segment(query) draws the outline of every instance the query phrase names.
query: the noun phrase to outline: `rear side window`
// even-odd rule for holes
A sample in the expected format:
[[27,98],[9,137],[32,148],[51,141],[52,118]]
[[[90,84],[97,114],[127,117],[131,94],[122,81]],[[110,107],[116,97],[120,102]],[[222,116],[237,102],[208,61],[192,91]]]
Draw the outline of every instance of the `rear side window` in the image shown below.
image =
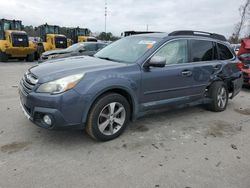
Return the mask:
[[233,58],[233,54],[231,52],[228,48],[228,47],[222,44],[218,43],[217,42],[218,47],[218,51],[220,60],[226,60],[231,59]]
[[191,52],[192,50],[191,62],[209,61],[216,59],[215,56],[215,48],[212,41],[198,40],[191,40]]

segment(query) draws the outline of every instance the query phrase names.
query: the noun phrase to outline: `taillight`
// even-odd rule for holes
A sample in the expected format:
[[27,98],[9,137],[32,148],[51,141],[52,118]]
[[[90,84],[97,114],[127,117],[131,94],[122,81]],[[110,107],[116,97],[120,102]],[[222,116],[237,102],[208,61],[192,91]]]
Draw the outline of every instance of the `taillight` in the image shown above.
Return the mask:
[[238,69],[241,71],[243,69],[244,65],[243,61],[242,63],[240,60],[237,64]]

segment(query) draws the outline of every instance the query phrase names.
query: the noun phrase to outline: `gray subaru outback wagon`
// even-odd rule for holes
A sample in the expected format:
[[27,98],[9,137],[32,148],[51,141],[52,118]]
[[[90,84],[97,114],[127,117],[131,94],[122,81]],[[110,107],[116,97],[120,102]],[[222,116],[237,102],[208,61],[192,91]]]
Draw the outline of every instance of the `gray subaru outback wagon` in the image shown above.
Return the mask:
[[30,68],[21,80],[19,90],[22,110],[27,117],[38,126],[49,129],[70,128],[85,129],[91,137],[98,140],[105,141],[116,138],[125,130],[127,123],[153,110],[161,108],[170,108],[196,104],[203,104],[213,111],[220,112],[226,109],[228,101],[238,94],[242,85],[242,74],[238,66],[238,59],[230,47],[224,36],[212,33],[189,31],[176,31],[169,34],[159,33],[136,35],[123,38],[111,44],[100,51],[93,57],[84,56],[61,59],[53,63],[48,62]]

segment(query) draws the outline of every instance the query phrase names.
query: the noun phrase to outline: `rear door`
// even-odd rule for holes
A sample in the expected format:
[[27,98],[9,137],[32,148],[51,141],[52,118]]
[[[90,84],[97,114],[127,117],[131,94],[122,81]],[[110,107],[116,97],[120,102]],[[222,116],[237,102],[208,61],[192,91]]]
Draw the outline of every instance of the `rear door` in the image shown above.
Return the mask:
[[206,88],[209,84],[213,76],[214,76],[221,70],[222,66],[222,62],[218,60],[218,55],[215,42],[207,40],[203,40],[191,39],[189,40],[190,56],[190,67],[192,67],[193,83],[193,88],[195,88],[195,92],[200,95],[203,96],[204,93]]

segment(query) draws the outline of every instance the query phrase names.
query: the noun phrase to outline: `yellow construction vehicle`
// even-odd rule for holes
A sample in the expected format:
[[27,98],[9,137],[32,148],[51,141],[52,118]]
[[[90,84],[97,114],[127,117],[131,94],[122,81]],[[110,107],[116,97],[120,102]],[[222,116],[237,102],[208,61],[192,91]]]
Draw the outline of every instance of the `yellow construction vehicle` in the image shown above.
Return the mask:
[[37,54],[38,58],[40,57],[43,52],[51,50],[64,49],[68,47],[68,41],[65,35],[59,34],[60,33],[60,29],[59,26],[53,25],[43,24],[45,25],[42,25],[37,28],[36,28],[39,32],[41,34],[39,34],[42,41],[37,43]]
[[13,20],[1,19],[0,22],[0,61],[5,62],[9,60],[7,59],[13,58],[21,60],[25,59],[30,62],[34,61],[36,48],[36,44],[31,41],[29,41],[27,33],[24,31],[22,31],[23,25],[22,27],[22,22],[19,20]]
[[90,36],[91,32],[88,28],[81,28],[77,27],[75,28],[69,28],[67,31],[67,36],[71,39],[73,44],[75,43],[82,42],[97,42],[97,39],[94,37]]

